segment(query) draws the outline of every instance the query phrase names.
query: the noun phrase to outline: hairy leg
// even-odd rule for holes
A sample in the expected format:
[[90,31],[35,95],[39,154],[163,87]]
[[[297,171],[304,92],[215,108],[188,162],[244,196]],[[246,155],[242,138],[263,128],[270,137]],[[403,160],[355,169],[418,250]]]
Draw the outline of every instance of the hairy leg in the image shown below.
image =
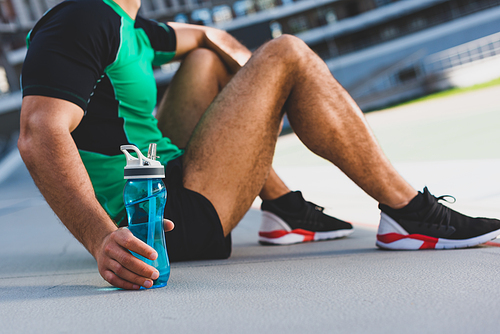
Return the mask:
[[184,60],[171,82],[158,108],[157,116],[158,120],[158,126],[164,136],[168,137],[177,146],[182,148],[186,147],[188,141],[196,125],[203,114],[215,97],[230,80],[231,76],[227,69],[215,53],[207,49],[197,49],[189,54]]
[[[157,112],[158,126],[164,136],[168,137],[177,147],[185,148],[195,127],[210,104],[232,77],[228,70],[218,56],[213,52],[207,49],[197,49],[189,54],[183,62],[164,95]],[[271,167],[269,175],[260,193],[260,197],[264,200],[276,199],[290,191]]]
[[292,127],[304,144],[314,152],[335,164],[366,192],[380,202],[396,208],[406,205],[417,193],[395,170],[384,155],[367,124],[361,111],[347,93],[331,75],[326,65],[299,39],[289,36],[283,36],[266,44],[258,50],[246,65],[228,83],[205,112],[195,129],[186,149],[184,181],[185,186],[206,196],[214,205],[220,217],[225,234],[229,233],[237,224],[261,190],[269,173],[282,115],[285,106]]

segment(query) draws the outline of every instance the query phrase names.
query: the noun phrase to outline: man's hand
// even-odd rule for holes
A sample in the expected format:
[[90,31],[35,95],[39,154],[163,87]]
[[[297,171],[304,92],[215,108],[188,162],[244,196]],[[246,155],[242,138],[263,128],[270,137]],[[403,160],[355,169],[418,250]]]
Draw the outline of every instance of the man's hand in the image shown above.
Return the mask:
[[173,28],[176,34],[177,46],[175,59],[181,59],[191,51],[200,48],[207,48],[217,53],[234,75],[241,67],[243,67],[252,55],[250,51],[233,37],[225,31],[210,27],[172,22],[167,23]]
[[[152,248],[142,241],[134,236],[127,228],[120,228],[107,235],[103,240],[101,246],[94,255],[97,261],[99,272],[104,279],[114,286],[123,289],[140,289],[141,286],[145,288],[151,288],[154,280],[159,277],[159,272],[153,267],[138,259],[129,252],[132,251],[150,260],[155,260],[158,256],[157,252]],[[175,227],[171,221],[164,219],[164,231],[170,231]]]
[[[22,157],[36,184],[53,210],[68,229],[87,249],[97,260],[100,274],[113,285],[126,289],[136,289],[141,286],[151,287],[153,279],[158,278],[158,273],[154,268],[135,258],[129,251],[133,251],[153,260],[158,256],[154,250],[133,236],[131,232],[125,229],[117,229],[115,224],[110,218],[96,199],[93,188],[76,146],[70,134],[77,127],[83,116],[83,110],[73,103],[59,99],[41,96],[26,96],[23,100],[21,115],[21,130],[18,147]],[[165,221],[165,231],[173,230],[173,222]],[[59,167],[55,171],[54,166]]]

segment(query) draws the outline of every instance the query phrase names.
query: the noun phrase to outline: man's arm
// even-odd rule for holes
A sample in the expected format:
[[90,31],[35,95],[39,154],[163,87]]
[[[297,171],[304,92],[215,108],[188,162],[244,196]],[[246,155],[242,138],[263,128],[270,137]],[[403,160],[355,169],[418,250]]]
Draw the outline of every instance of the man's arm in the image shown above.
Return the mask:
[[137,289],[141,286],[148,287],[152,286],[152,279],[159,277],[157,270],[136,258],[126,250],[130,250],[152,260],[157,257],[156,251],[133,236],[129,229],[118,229],[96,199],[92,185],[71,135],[83,117],[83,110],[74,104],[64,100],[40,96],[26,96],[23,100],[21,114],[21,130],[18,145],[22,157],[36,184],[52,209],[67,228],[87,249],[97,260],[99,272],[103,278],[114,286],[127,289]]
[[252,54],[249,50],[228,33],[222,30],[209,27],[171,22],[168,23],[175,30],[177,43],[175,59],[180,59],[194,49],[203,47],[215,51],[230,69],[232,73],[236,73],[248,61]]

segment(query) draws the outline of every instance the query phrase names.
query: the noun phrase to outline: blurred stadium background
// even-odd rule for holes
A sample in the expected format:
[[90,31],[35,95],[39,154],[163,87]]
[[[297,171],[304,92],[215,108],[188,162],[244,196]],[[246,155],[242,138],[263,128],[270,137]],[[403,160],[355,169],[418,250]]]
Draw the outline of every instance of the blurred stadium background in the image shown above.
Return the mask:
[[[293,34],[305,41],[326,63],[336,78],[351,94],[364,111],[369,111],[453,87],[464,87],[500,78],[500,0],[236,0],[142,0],[141,15],[160,21],[173,21],[206,25],[226,30],[252,50],[257,48],[266,41],[284,34]],[[19,77],[26,50],[25,39],[27,33],[46,10],[57,4],[59,0],[0,0],[0,164],[15,148],[18,134],[21,97]],[[178,67],[176,62],[154,69],[160,93],[165,89]]]

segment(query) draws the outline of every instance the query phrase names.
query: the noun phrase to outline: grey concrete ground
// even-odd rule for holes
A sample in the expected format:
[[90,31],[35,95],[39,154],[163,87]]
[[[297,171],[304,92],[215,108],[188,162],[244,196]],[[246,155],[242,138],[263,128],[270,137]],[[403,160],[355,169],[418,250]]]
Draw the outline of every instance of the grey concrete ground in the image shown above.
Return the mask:
[[[167,287],[148,291],[122,291],[111,288],[98,274],[94,260],[58,221],[34,186],[24,166],[0,168],[5,176],[8,169],[15,171],[0,184],[0,333],[130,333],[134,332],[219,333],[310,333],[498,333],[500,329],[500,242],[495,242],[471,249],[447,251],[396,252],[376,250],[375,238],[378,215],[376,203],[356,187],[337,169],[310,154],[292,134],[279,139],[274,167],[290,187],[302,190],[307,198],[327,207],[328,211],[355,224],[355,234],[340,240],[289,246],[266,247],[256,244],[260,215],[257,202],[233,233],[234,251],[230,260],[177,263],[172,265],[172,275]],[[500,86],[484,90],[366,115],[385,151],[398,169],[417,189],[427,185],[435,195],[452,194],[459,200],[452,206],[471,215],[500,216],[500,175],[500,130]]]

